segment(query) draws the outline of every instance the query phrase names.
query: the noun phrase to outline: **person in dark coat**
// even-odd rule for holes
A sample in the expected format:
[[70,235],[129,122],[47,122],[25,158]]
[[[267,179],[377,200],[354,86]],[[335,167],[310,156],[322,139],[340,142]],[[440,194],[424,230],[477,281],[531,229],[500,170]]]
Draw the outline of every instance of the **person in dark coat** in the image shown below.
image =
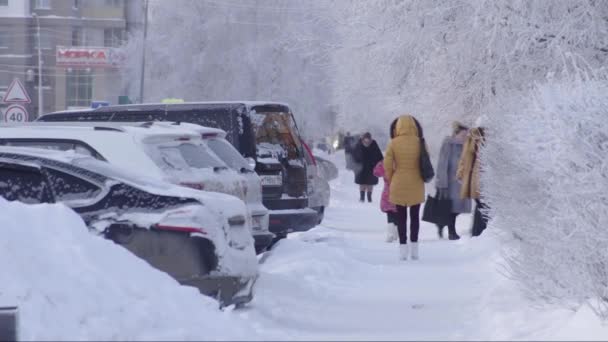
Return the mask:
[[[468,131],[467,127],[458,122],[453,122],[453,134],[445,138],[442,144],[438,161],[436,175],[436,183],[437,193],[440,199],[449,199],[451,202],[451,207],[452,213],[447,221],[449,240],[456,240],[460,239],[456,231],[456,220],[458,215],[464,213],[470,213],[472,209],[472,204],[470,199],[461,197],[461,184],[457,177],[457,173],[460,159],[463,149],[463,145],[466,139]],[[437,225],[439,237],[443,239],[443,230],[445,226]]]
[[374,168],[379,161],[383,160],[383,155],[376,141],[372,139],[371,133],[367,132],[361,138],[354,149],[353,156],[355,163],[355,183],[360,185],[360,201],[364,203],[366,192],[368,202],[372,202],[372,195],[373,187],[378,184],[378,178],[373,173]]
[[354,163],[353,156],[354,148],[356,144],[355,137],[351,136],[350,132],[347,132],[346,135],[343,140],[343,145],[345,153],[346,168],[349,170],[354,170]]

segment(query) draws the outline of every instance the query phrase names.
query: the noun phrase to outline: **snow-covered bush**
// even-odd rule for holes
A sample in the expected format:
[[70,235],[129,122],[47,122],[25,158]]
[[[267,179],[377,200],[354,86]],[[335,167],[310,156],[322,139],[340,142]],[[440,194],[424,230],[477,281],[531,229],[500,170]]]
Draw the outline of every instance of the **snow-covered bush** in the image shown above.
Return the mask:
[[496,108],[503,114],[493,116],[488,123],[487,143],[481,153],[482,163],[482,193],[490,207],[490,228],[505,233],[507,260],[510,272],[533,297],[574,308],[587,303],[603,319],[608,319],[608,81],[580,81],[556,82],[538,86],[530,96],[507,101]]

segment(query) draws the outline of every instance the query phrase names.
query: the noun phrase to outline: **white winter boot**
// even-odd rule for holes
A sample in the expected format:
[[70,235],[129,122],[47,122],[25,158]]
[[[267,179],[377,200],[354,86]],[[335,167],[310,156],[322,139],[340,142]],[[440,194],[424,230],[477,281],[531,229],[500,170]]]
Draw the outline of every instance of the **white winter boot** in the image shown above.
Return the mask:
[[400,260],[406,260],[408,259],[409,249],[409,245],[407,244],[400,244],[399,247],[400,256]]
[[390,223],[387,225],[387,229],[386,242],[389,243],[390,243],[396,240],[397,238],[397,228],[395,224]]
[[418,243],[411,242],[411,256],[412,260],[418,260],[419,258],[419,247]]

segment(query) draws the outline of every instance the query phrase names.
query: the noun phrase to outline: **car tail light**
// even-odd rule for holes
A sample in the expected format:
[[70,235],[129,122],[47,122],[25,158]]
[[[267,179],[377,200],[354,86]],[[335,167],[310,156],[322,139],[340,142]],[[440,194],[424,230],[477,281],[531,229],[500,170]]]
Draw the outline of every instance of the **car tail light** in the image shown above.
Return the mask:
[[166,231],[170,231],[188,233],[198,233],[206,235],[207,233],[203,228],[189,227],[183,226],[179,226],[165,225],[157,224],[153,226],[156,229]]
[[199,183],[185,182],[181,182],[180,185],[186,187],[192,188],[198,190],[204,190],[205,186],[204,183]]
[[316,159],[313,154],[310,148],[306,143],[302,142],[302,143],[305,148],[307,152],[310,157],[310,158],[315,166],[317,165]]
[[188,137],[179,137],[174,140],[176,141],[190,141],[190,138]]
[[215,138],[219,135],[216,133],[204,133],[203,135],[202,133],[202,138],[205,139]]

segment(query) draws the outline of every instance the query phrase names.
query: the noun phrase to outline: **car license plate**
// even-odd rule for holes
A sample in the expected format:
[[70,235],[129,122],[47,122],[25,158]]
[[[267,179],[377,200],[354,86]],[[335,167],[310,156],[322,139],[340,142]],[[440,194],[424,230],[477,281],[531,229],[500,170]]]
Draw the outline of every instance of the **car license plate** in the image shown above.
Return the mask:
[[261,178],[261,182],[263,186],[281,186],[282,184],[282,176],[280,175],[262,175]]

